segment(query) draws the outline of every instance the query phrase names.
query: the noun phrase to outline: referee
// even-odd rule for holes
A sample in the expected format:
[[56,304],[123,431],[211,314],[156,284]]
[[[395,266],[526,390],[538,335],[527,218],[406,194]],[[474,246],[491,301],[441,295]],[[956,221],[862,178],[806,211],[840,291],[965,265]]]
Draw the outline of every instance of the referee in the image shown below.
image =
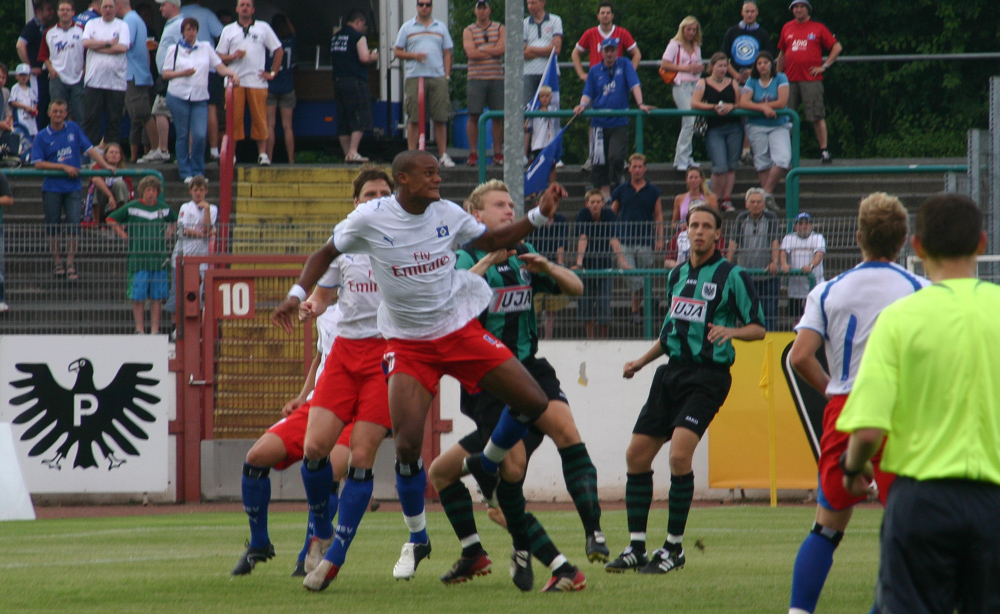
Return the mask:
[[898,476],[889,494],[881,532],[881,556],[875,603],[882,612],[1000,612],[1000,527],[996,519],[1000,504],[1000,363],[997,353],[1000,342],[1000,287],[977,279],[977,255],[984,253],[987,241],[980,210],[968,197],[943,193],[927,200],[920,208],[912,244],[934,284],[883,309],[871,334],[852,393],[836,425],[838,430],[851,433],[846,453],[841,460],[845,487],[854,493],[864,493],[873,471],[869,460],[887,436],[880,466]]
[[[670,272],[667,287],[670,311],[656,343],[640,359],[624,364],[623,376],[628,379],[649,363],[666,354],[670,362],[657,368],[647,401],[638,417],[626,455],[627,466],[626,503],[630,544],[606,569],[611,573],[631,569],[650,574],[663,574],[686,564],[682,541],[694,490],[692,459],[697,444],[728,395],[731,384],[730,368],[735,359],[732,339],[750,341],[765,338],[765,329],[762,306],[750,277],[745,270],[728,262],[714,249],[721,236],[721,215],[705,205],[689,209],[687,219],[691,259]],[[652,462],[664,444],[671,440],[668,534],[663,546],[646,558],[646,527],[653,493]]]

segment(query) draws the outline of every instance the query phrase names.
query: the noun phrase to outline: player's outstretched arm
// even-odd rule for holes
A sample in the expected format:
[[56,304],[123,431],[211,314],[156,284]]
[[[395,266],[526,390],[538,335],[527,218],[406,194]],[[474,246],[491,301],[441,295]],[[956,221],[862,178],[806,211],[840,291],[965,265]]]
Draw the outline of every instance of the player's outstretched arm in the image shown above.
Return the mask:
[[544,225],[551,216],[555,213],[562,198],[568,195],[565,189],[559,183],[551,183],[543,194],[536,209],[530,211],[528,215],[516,222],[496,229],[487,230],[481,237],[469,243],[473,248],[491,252],[504,247],[512,246],[538,228]]
[[298,282],[290,291],[288,296],[276,309],[270,318],[273,324],[283,329],[287,333],[291,333],[298,313],[298,305],[306,298],[307,288],[312,288],[325,272],[334,259],[341,254],[330,240],[310,255],[300,275]]
[[530,272],[546,274],[554,280],[563,294],[571,296],[581,296],[584,289],[583,283],[573,271],[550,261],[542,255],[537,253],[526,253],[518,257]]
[[623,378],[630,379],[646,365],[665,354],[659,339],[657,339],[654,344],[643,356],[636,360],[625,363],[623,370]]

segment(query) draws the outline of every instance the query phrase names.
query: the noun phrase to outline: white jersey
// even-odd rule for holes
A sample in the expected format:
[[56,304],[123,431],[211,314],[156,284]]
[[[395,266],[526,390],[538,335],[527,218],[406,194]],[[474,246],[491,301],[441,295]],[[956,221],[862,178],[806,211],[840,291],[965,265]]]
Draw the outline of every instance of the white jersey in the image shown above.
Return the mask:
[[869,335],[880,312],[890,304],[930,284],[929,280],[914,274],[894,263],[878,262],[865,262],[816,287],[809,293],[803,315],[795,330],[807,329],[815,331],[823,337],[830,378],[826,391],[827,395],[848,394],[853,386]]
[[339,327],[339,335],[349,339],[363,339],[381,336],[377,324],[377,314],[381,299],[368,255],[362,254],[342,254],[335,259],[317,285],[327,288],[338,288],[337,304],[343,315]]
[[[339,324],[342,317],[342,313],[339,305],[335,304],[327,309],[324,313],[319,316],[316,321],[316,326],[318,334],[317,349],[320,353],[321,357],[315,376],[315,381],[318,382],[327,358],[333,347],[334,343],[339,331]],[[312,398],[315,387],[307,396],[307,401]]]
[[83,77],[85,50],[82,45],[83,29],[74,25],[65,31],[57,25],[48,30],[45,35],[46,42],[49,50],[49,59],[61,82],[67,85],[76,85]]
[[245,51],[245,56],[230,63],[229,68],[238,74],[241,87],[253,89],[268,89],[268,82],[259,75],[263,71],[270,71],[270,66],[265,66],[267,52],[273,53],[283,45],[267,22],[254,20],[246,31],[238,21],[231,23],[223,28],[216,50],[219,55],[230,55],[239,50]]
[[[28,106],[33,106],[37,109],[39,100],[37,92],[30,87],[21,87],[18,82],[11,88],[9,102],[16,102]],[[31,137],[38,133],[35,116],[31,115],[28,111],[22,108],[15,108],[15,112],[16,122],[22,125],[28,132]]]
[[492,292],[484,278],[467,271],[455,270],[456,248],[481,236],[487,228],[454,202],[442,200],[431,203],[421,215],[406,213],[393,195],[361,204],[334,228],[332,240],[337,250],[343,253],[365,253],[369,255],[383,301],[378,312],[378,327],[386,338],[435,339],[460,329],[488,305]]
[[[111,54],[101,53],[93,49],[87,50],[84,82],[86,87],[118,91],[126,91],[126,81],[127,61],[125,53]],[[131,42],[129,26],[121,19],[114,18],[111,22],[107,22],[102,18],[89,20],[84,28],[83,39],[111,40],[117,37],[119,44],[129,48]]]
[[[186,234],[185,229],[192,229],[201,230],[203,225],[204,213],[193,200],[182,205],[178,213],[177,226],[177,240],[174,251],[175,255],[194,256],[209,255],[210,236],[190,236]],[[209,205],[211,227],[215,227],[218,217],[218,207],[214,205]],[[203,263],[198,267],[202,271],[206,271],[209,263]]]
[[[786,235],[781,242],[780,249],[788,254],[788,263],[792,269],[800,269],[809,264],[816,252],[826,252],[825,238],[820,234],[814,232],[804,238],[793,232]],[[788,286],[788,296],[792,298],[805,298],[809,292],[809,285],[808,278],[804,276],[794,276],[789,279]],[[824,281],[824,274],[823,263],[821,262],[812,271],[817,285]]]

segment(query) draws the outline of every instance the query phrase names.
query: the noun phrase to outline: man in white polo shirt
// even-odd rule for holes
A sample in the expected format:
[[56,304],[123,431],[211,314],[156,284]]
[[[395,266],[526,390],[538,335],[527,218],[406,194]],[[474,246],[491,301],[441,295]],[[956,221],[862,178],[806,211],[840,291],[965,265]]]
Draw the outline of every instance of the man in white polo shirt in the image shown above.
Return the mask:
[[69,106],[70,118],[76,121],[82,121],[84,116],[84,85],[83,80],[85,51],[82,44],[83,30],[74,23],[75,9],[72,0],[60,0],[57,10],[58,23],[47,31],[39,53],[39,60],[45,63],[49,74],[49,82],[50,98],[66,100]]
[[[284,53],[281,43],[270,26],[266,22],[254,20],[255,7],[253,0],[238,0],[236,10],[238,19],[223,29],[216,50],[223,62],[239,75],[240,86],[234,88],[234,141],[244,140],[244,107],[249,104],[251,116],[251,138],[256,141],[258,150],[258,165],[270,165],[271,161],[266,153],[268,133],[266,118],[266,101],[269,81],[273,79],[282,64]],[[267,52],[274,54],[270,71],[265,66]]]
[[[83,129],[89,139],[95,146],[101,143],[120,143],[121,121],[125,105],[127,62],[126,56],[130,43],[130,33],[127,24],[116,16],[116,0],[101,0],[101,19],[91,19],[83,29],[83,46],[87,51],[84,81],[84,105],[85,109]],[[104,132],[100,131],[102,119],[104,120]]]

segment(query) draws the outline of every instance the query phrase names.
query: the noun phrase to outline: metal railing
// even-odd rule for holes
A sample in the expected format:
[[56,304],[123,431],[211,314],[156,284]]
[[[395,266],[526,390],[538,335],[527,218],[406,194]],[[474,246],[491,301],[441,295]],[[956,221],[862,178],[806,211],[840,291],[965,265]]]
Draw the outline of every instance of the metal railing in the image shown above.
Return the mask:
[[861,175],[884,174],[927,173],[968,173],[968,166],[963,164],[953,165],[892,165],[880,166],[808,167],[802,167],[792,168],[785,178],[786,186],[786,218],[792,220],[798,215],[800,203],[800,176],[805,175]]
[[[622,109],[618,110],[587,110],[579,114],[585,118],[602,117],[634,117],[636,124],[635,152],[644,153],[644,132],[646,117],[679,117],[692,116],[715,117],[716,113],[712,111],[672,109],[654,109],[648,112],[637,109]],[[478,154],[479,183],[486,182],[486,141],[487,137],[486,120],[504,117],[504,111],[491,111],[481,113],[478,121],[479,137],[476,145]],[[798,168],[800,160],[801,122],[798,113],[791,109],[775,110],[778,116],[788,117],[792,123],[791,138],[792,159],[790,169]],[[572,117],[576,114],[571,110],[557,110],[555,111],[524,111],[524,118],[543,117]],[[737,108],[729,114],[733,116],[764,117],[761,113]]]
[[[675,231],[664,232],[664,249],[655,249],[655,223],[607,223],[603,230],[569,221],[548,229],[548,234],[528,237],[528,241],[553,262],[571,265],[578,261],[577,246],[581,234],[588,235],[588,255],[597,258],[580,260],[594,268],[578,271],[586,286],[584,297],[556,297],[539,301],[540,335],[551,338],[577,339],[586,337],[586,314],[606,312],[611,338],[654,338],[669,306],[664,303],[667,256],[679,261]],[[104,227],[82,228],[75,263],[81,279],[71,282],[54,277],[44,223],[6,224],[6,289],[11,311],[0,315],[0,334],[77,334],[126,333],[133,330],[130,301],[126,295],[129,249],[128,242]],[[329,237],[329,224],[258,224],[219,225],[216,233],[230,236],[229,253],[268,258],[276,269],[283,267],[276,260],[306,256]],[[726,219],[722,231],[723,253],[748,269],[755,280],[778,280],[762,287],[762,299],[768,302],[768,330],[790,330],[800,314],[788,312],[788,280],[803,274],[794,270],[773,275],[753,265],[770,261],[770,253],[755,255],[742,247],[736,220]],[[814,231],[824,236],[827,250],[823,262],[827,280],[854,266],[861,260],[855,237],[857,218],[847,217],[814,217]],[[623,270],[612,240],[620,237],[636,251],[636,269]],[[172,253],[173,239],[166,239],[154,249],[167,267],[166,254]],[[641,289],[640,318],[631,318],[633,296]],[[779,223],[767,240],[781,241],[785,233]],[[550,315],[556,321],[550,326],[546,321]],[[735,243],[735,256],[729,251]]]

